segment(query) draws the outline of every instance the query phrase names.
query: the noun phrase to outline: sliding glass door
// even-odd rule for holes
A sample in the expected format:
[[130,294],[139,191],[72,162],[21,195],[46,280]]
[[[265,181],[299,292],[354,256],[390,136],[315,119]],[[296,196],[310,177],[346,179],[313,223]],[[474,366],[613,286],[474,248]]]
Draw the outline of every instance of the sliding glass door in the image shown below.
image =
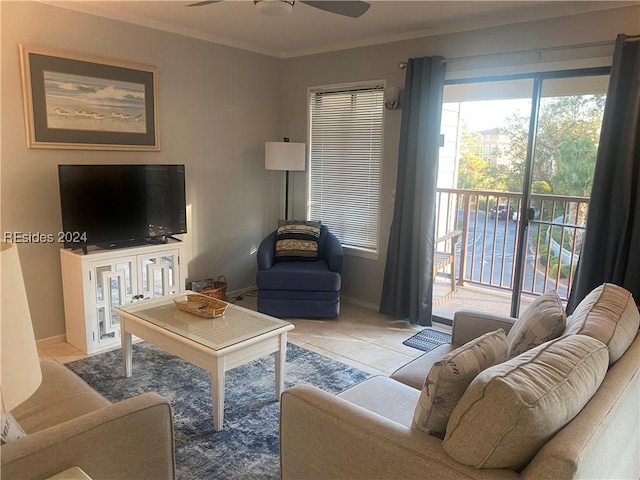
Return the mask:
[[451,81],[445,86],[442,123],[444,140],[439,163],[437,237],[455,229],[463,231],[463,238],[456,247],[458,260],[455,274],[459,284],[486,289],[492,311],[516,316],[520,308],[545,291],[557,289],[562,299],[567,299],[586,216],[608,76],[606,68],[586,70]]
[[531,166],[530,195],[529,204],[533,213],[528,222],[528,229],[524,244],[526,250],[523,264],[526,271],[533,271],[532,275],[526,275],[520,289],[520,300],[525,301],[549,290],[556,290],[562,300],[567,301],[579,257],[584,233],[609,76],[605,75],[582,75],[569,77],[544,78],[540,86],[540,101]]

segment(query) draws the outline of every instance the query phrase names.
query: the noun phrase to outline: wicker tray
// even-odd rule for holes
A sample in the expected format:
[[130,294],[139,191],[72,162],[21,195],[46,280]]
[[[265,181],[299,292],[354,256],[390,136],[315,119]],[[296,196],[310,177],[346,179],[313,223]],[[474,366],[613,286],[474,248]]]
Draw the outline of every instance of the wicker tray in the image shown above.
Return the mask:
[[198,294],[187,294],[187,295],[175,298],[174,303],[179,309],[204,318],[213,318],[222,316],[225,312],[228,306],[226,302],[210,297]]
[[225,276],[221,274],[218,279],[214,281],[212,287],[207,287],[197,293],[209,296],[209,297],[218,299],[223,300],[226,296],[227,281]]

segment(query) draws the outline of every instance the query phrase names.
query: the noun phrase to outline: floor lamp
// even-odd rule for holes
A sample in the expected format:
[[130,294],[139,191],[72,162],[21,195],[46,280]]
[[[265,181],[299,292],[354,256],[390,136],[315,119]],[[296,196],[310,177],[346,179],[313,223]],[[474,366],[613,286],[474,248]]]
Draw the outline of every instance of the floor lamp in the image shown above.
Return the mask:
[[290,143],[286,137],[283,142],[265,142],[265,169],[270,170],[286,171],[285,202],[285,220],[288,220],[289,194],[289,171],[304,171],[306,166],[305,151],[305,143]]
[[8,412],[28,399],[37,389],[41,382],[42,376],[26,292],[16,245],[2,242],[0,246],[1,280],[0,304],[1,314],[0,328],[1,348],[1,366],[0,405],[2,414]]

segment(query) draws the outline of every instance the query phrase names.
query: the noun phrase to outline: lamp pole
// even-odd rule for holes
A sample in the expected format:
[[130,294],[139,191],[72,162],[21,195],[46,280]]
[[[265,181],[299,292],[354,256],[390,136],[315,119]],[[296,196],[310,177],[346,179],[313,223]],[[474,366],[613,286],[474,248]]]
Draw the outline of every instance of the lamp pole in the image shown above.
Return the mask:
[[286,170],[286,180],[285,201],[285,220],[288,220],[289,197],[289,170]]
[[[288,220],[289,197],[289,171],[288,168],[285,172],[285,179],[286,177],[285,183],[286,187],[285,188],[285,220]],[[284,143],[289,143],[290,141],[289,137],[284,137],[283,140]]]

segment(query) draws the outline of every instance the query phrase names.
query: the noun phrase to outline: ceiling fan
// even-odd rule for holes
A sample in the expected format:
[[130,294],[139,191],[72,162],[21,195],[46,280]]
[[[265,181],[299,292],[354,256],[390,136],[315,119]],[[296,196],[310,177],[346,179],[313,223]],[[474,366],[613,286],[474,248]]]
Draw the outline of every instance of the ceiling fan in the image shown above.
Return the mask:
[[[362,1],[328,1],[326,0],[314,1],[298,0],[302,3],[321,10],[336,14],[353,18],[357,18],[364,14],[370,7],[369,3]],[[259,11],[267,15],[275,16],[284,15],[290,12],[294,6],[295,0],[254,0],[254,4]],[[225,0],[208,0],[186,5],[189,7],[197,7],[221,2]]]

